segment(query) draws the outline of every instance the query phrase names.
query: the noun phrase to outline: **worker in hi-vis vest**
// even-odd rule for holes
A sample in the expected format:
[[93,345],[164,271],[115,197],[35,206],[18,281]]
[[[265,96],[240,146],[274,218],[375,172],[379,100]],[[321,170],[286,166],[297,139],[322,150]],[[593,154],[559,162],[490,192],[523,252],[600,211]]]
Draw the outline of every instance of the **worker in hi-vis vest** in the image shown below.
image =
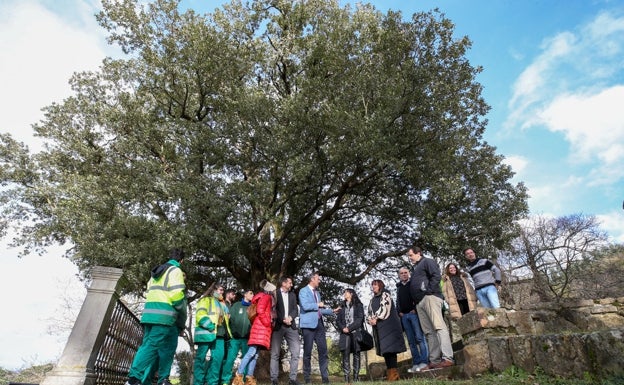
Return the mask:
[[129,372],[129,377],[125,385],[151,384],[153,373],[158,372],[158,385],[170,385],[169,377],[180,333],[184,330],[187,317],[187,302],[185,290],[184,274],[180,267],[184,257],[184,252],[179,249],[173,249],[170,253],[168,262],[154,268],[147,286],[146,302],[141,319],[144,329],[144,335],[141,345],[137,351]]
[[[198,301],[196,307],[196,325],[194,335],[194,342],[197,346],[193,368],[193,385],[219,385],[222,364],[225,358],[225,343],[226,339],[231,338],[231,331],[229,325],[229,309],[223,300],[224,288],[220,283],[214,282],[206,291]],[[206,360],[208,351],[210,351],[210,361]]]

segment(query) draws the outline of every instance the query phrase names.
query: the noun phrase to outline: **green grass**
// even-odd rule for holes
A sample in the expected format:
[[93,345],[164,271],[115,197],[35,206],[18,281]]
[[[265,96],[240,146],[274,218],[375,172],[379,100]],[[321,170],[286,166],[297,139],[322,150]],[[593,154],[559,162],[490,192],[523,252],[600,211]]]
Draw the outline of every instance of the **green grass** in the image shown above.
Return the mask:
[[[353,385],[456,385],[624,385],[624,375],[620,376],[600,379],[593,378],[588,374],[583,379],[573,378],[565,378],[549,376],[543,373],[539,369],[534,373],[528,373],[520,369],[512,367],[501,373],[496,373],[486,374],[470,379],[462,379],[452,380],[444,378],[429,378],[425,379],[417,378],[407,378],[391,383],[384,381],[374,381],[366,380],[366,376],[362,376],[362,381]],[[331,375],[330,380],[333,385],[345,385],[341,377]],[[314,379],[312,384],[319,384],[321,379]],[[258,385],[269,385],[263,383]]]
[[[395,382],[394,385],[498,385],[502,384],[507,385],[624,385],[624,377],[615,377],[604,379],[598,379],[586,378],[582,379],[556,378],[541,374],[529,374],[518,372],[508,371],[508,372],[497,374],[487,374],[470,379],[460,380],[436,379],[406,379]],[[361,383],[363,385],[389,385],[389,383],[384,381],[366,381]]]

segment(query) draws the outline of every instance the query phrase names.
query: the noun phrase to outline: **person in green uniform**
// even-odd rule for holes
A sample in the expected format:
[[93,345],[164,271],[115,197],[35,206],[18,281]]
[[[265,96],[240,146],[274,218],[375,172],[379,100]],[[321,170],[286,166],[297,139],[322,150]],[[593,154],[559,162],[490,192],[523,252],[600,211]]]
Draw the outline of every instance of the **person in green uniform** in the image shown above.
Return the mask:
[[169,377],[178,341],[178,335],[184,330],[187,317],[187,302],[185,288],[184,274],[180,267],[184,257],[184,252],[179,249],[172,249],[169,255],[169,261],[154,268],[151,273],[151,277],[147,285],[146,301],[141,320],[144,330],[144,334],[142,342],[134,357],[125,385],[137,385],[151,383],[150,373],[157,367],[158,378],[157,385],[170,385]]
[[251,290],[245,290],[241,301],[235,302],[230,308],[230,328],[232,333],[232,337],[229,341],[226,357],[222,367],[221,384],[226,385],[230,383],[233,374],[232,369],[239,352],[244,356],[247,352],[248,348],[248,341],[251,325],[247,314],[247,310],[255,293]]
[[[224,368],[227,371],[225,367],[227,360],[231,343],[230,338],[227,334],[225,337],[225,341],[224,356],[225,358],[221,367],[220,377],[219,384],[228,385],[231,377],[231,373],[224,372]],[[222,301],[228,308],[230,315],[232,305],[237,302],[237,294],[236,290],[232,288],[227,288],[224,293],[224,300]],[[230,322],[230,330],[232,329],[231,320]]]
[[[194,342],[197,346],[193,369],[193,385],[219,385],[219,380],[221,367],[225,354],[225,335],[230,336],[229,321],[229,310],[223,300],[224,287],[220,284],[215,282],[208,289],[198,301],[196,312],[196,324],[194,338]],[[211,353],[210,361],[205,361],[209,350]]]

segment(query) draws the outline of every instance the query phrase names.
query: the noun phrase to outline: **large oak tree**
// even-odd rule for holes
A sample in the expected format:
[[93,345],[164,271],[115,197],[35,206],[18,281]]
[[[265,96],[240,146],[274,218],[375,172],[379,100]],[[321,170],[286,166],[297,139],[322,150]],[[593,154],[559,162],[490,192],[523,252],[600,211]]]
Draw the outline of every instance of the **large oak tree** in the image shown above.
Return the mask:
[[151,267],[165,258],[166,250],[177,245],[193,256],[186,267],[190,287],[198,293],[211,280],[227,274],[246,287],[264,278],[287,274],[299,277],[315,269],[333,281],[354,285],[373,271],[405,261],[405,247],[416,241],[434,257],[457,255],[466,244],[503,248],[515,234],[515,220],[527,213],[525,186],[509,182],[514,173],[483,138],[488,108],[475,77],[481,71],[465,58],[470,39],[453,37],[454,24],[437,11],[414,14],[408,21],[398,12],[381,13],[368,5],[342,7],[330,0],[260,0],[245,4],[235,1],[207,15],[180,9],[177,1],[104,0],[98,20],[109,33],[109,41],[120,46],[127,57],[104,60],[98,72],[76,73],[72,78],[73,96],[45,108],[45,118],[34,127],[47,146],[35,154],[9,136],[1,137],[3,230],[18,225],[16,243],[27,252],[55,242],[72,242],[68,254],[85,273],[95,264],[125,268],[128,291],[141,292]]

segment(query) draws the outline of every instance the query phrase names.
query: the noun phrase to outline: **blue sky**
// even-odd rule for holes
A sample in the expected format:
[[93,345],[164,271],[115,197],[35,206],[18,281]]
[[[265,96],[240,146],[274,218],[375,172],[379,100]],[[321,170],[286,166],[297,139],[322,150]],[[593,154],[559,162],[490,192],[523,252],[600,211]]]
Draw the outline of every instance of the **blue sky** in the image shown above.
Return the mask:
[[[596,215],[615,241],[624,242],[624,166],[624,11],[624,1],[575,0],[559,1],[531,0],[501,0],[479,1],[456,0],[436,1],[425,0],[399,1],[379,0],[372,3],[381,10],[401,10],[406,18],[415,12],[437,8],[455,23],[457,36],[469,35],[474,45],[467,55],[471,63],[484,68],[478,79],[484,87],[483,95],[492,108],[485,139],[497,148],[516,172],[515,180],[526,183],[530,195],[529,206],[532,213],[556,216],[578,213]],[[96,69],[105,56],[119,55],[119,50],[106,45],[104,32],[97,24],[93,16],[99,6],[96,0],[0,0],[0,103],[4,111],[0,128],[37,150],[41,143],[32,138],[30,126],[42,117],[40,108],[71,94],[67,82],[73,71]],[[68,291],[79,305],[85,292],[75,277],[76,267],[60,257],[61,249],[54,249],[45,257],[31,256],[18,260],[16,250],[3,247],[2,263],[9,276],[8,286],[19,298],[0,321],[0,340],[5,348],[0,349],[0,367],[17,368],[29,363],[54,361],[61,352],[65,336],[51,337],[46,334],[47,325],[61,310]],[[209,11],[223,2],[207,0],[184,0],[184,4],[199,11]]]

